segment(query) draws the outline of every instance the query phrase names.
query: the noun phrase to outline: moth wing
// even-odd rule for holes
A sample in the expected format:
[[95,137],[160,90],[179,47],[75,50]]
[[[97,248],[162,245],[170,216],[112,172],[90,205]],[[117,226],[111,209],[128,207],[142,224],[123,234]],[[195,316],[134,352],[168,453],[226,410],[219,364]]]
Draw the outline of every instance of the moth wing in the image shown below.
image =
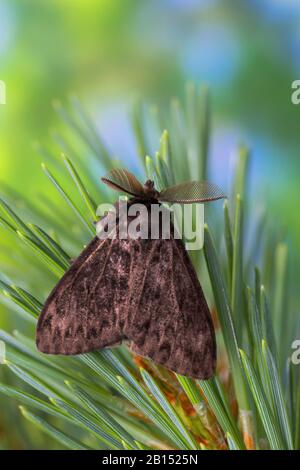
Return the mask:
[[124,333],[132,342],[132,348],[135,353],[151,358],[155,362],[162,365],[180,374],[200,379],[206,379],[214,375],[216,363],[216,344],[213,324],[207,304],[196,274],[189,258],[181,241],[172,238],[168,240],[142,240],[137,244],[136,253],[135,269],[131,278],[132,284],[127,321],[124,327]]
[[226,198],[226,196],[220,188],[214,184],[206,181],[187,181],[167,188],[160,192],[159,199],[162,202],[188,203],[205,202]]
[[37,328],[37,347],[42,352],[50,354],[63,354],[68,355],[82,353],[119,343],[122,339],[120,320],[120,310],[127,296],[127,286],[129,259],[124,252],[120,257],[121,246],[117,238],[102,240],[96,237],[89,244],[64,275],[47,300],[39,318]]
[[136,196],[141,196],[145,193],[142,185],[133,174],[123,169],[112,169],[105,177],[101,178],[104,183],[113,188],[119,191],[123,191],[131,195]]

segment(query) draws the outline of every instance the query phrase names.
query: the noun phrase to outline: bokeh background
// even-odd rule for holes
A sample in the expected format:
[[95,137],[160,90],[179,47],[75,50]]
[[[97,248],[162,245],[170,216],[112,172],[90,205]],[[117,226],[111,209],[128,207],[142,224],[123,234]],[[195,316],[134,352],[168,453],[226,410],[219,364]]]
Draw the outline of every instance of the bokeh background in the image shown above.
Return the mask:
[[[183,97],[185,84],[189,80],[210,84],[213,105],[213,124],[210,151],[214,179],[226,188],[230,172],[232,156],[240,143],[246,143],[252,151],[250,191],[257,207],[267,207],[268,215],[285,230],[290,249],[291,292],[290,297],[296,315],[300,314],[297,280],[300,257],[299,176],[300,167],[299,138],[300,108],[291,103],[291,83],[300,77],[300,2],[296,0],[97,0],[0,0],[0,80],[5,81],[7,89],[6,105],[0,105],[0,182],[11,184],[29,197],[36,197],[44,188],[45,178],[41,170],[35,142],[48,143],[51,135],[60,125],[53,107],[54,98],[66,102],[70,93],[78,95],[95,121],[109,149],[131,169],[136,165],[136,150],[128,119],[128,113],[135,98],[140,97],[150,106],[166,107],[173,96]],[[1,310],[0,326],[9,322],[5,310]],[[0,236],[5,236],[1,229]]]

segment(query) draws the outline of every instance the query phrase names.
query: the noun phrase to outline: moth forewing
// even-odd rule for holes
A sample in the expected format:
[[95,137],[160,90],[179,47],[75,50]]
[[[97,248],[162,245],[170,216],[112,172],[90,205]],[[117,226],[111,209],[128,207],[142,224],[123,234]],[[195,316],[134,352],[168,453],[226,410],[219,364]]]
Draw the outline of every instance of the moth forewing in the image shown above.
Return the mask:
[[74,262],[53,290],[45,303],[37,324],[37,346],[40,351],[49,354],[75,355],[113,345],[122,341],[122,331],[119,324],[119,310],[124,300],[124,292],[127,293],[128,287],[123,282],[121,290],[119,283],[118,263],[112,261],[121,258],[121,247],[117,238],[101,240],[96,236]]
[[216,345],[214,329],[208,306],[194,269],[181,240],[174,239],[172,227],[170,240],[160,239],[156,240],[136,241],[138,249],[133,251],[133,258],[131,276],[131,287],[129,293],[129,307],[124,326],[124,333],[132,342],[132,350],[138,354],[147,357],[177,373],[199,379],[208,379],[214,374],[216,365]]

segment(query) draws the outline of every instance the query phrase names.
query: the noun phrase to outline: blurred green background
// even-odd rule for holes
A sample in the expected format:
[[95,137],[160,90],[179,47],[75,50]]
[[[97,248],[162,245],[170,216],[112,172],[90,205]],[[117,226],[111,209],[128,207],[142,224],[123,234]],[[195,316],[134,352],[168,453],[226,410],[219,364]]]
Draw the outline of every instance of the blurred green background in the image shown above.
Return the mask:
[[[0,0],[0,79],[6,83],[6,105],[0,105],[0,181],[17,188],[29,198],[39,197],[45,186],[45,177],[42,173],[35,142],[46,144],[60,124],[52,105],[55,98],[65,103],[71,94],[75,93],[88,109],[109,149],[130,168],[134,169],[137,161],[133,137],[128,120],[128,113],[135,98],[140,97],[150,105],[167,106],[173,96],[183,97],[185,84],[188,80],[209,83],[213,100],[213,125],[210,149],[212,179],[226,189],[231,175],[233,154],[240,143],[246,143],[252,150],[250,190],[257,211],[265,207],[270,218],[284,230],[291,249],[291,281],[290,300],[297,316],[299,309],[299,298],[297,290],[298,267],[300,260],[298,242],[300,236],[299,199],[299,130],[300,108],[291,103],[291,82],[300,78],[300,4],[297,0],[101,0]],[[9,321],[2,308],[0,324]],[[1,230],[1,238],[7,235]]]
[[108,146],[121,158],[128,160],[136,156],[126,114],[135,95],[163,107],[173,95],[182,95],[186,80],[204,81],[210,84],[213,97],[213,133],[211,149],[212,159],[221,178],[227,177],[230,154],[241,141],[246,142],[253,150],[252,183],[260,204],[272,203],[275,216],[283,220],[290,232],[300,229],[299,218],[297,214],[299,154],[298,150],[299,108],[291,103],[291,82],[300,76],[299,48],[300,44],[300,6],[296,0],[228,0],[224,2],[216,0],[155,0],[149,1],[127,0],[43,0],[0,0],[0,79],[7,83],[7,105],[0,108],[1,137],[0,142],[0,164],[1,180],[16,183],[23,192],[35,191],[44,183],[33,146],[34,141],[45,142],[50,133],[57,125],[57,117],[51,106],[54,98],[65,100],[73,92],[78,95],[94,117]]

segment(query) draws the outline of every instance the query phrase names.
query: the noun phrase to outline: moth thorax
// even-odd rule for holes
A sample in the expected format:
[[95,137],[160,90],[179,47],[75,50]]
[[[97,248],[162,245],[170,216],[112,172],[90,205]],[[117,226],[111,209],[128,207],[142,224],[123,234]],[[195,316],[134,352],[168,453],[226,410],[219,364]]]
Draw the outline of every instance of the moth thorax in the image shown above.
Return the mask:
[[155,189],[154,182],[151,180],[147,180],[144,185],[144,189],[145,195],[149,198],[153,199],[157,199],[159,195],[159,192]]

